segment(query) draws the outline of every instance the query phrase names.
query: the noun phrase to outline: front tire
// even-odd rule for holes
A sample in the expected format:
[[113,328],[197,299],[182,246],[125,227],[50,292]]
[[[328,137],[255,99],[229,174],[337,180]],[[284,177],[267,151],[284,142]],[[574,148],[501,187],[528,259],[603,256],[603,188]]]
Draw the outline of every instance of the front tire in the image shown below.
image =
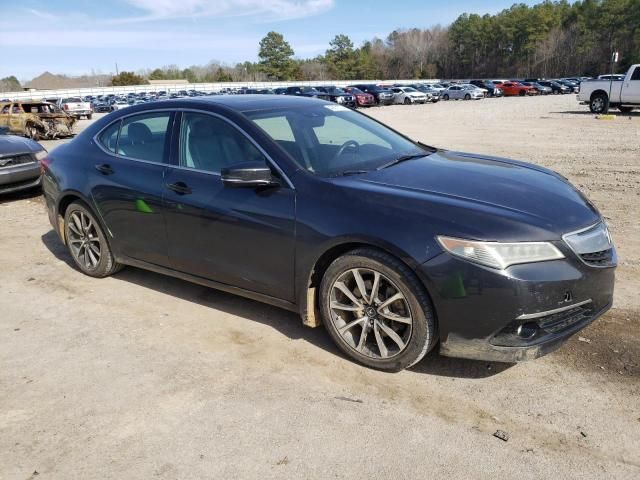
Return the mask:
[[471,98],[470,94],[465,94],[464,99],[465,100],[470,100]]
[[450,95],[446,94],[444,95],[443,96],[443,100],[448,101],[450,97],[448,96]]
[[411,366],[420,361],[435,343],[435,325],[433,311],[429,297],[412,270],[397,259],[381,251],[365,248],[351,251],[333,261],[323,276],[320,288],[320,310],[325,327],[338,347],[351,358],[369,367],[389,371],[398,371]]
[[403,102],[405,105],[409,105],[413,103],[412,102],[411,99],[410,99],[406,97],[405,98]]
[[590,111],[595,114],[607,114],[609,107],[609,101],[608,97],[605,93],[601,92],[602,93],[597,93],[592,96],[589,105]]
[[65,213],[65,237],[69,253],[80,270],[87,275],[98,278],[109,276],[121,269],[121,265],[115,261],[114,257],[103,231],[92,212],[82,202],[73,202],[68,207]]

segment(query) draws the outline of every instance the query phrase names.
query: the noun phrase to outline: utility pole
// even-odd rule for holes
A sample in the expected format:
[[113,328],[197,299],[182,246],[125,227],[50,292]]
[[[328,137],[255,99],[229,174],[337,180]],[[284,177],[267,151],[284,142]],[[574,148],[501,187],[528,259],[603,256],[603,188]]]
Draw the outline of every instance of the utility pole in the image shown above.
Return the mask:
[[117,61],[115,64],[116,76],[120,75],[119,74],[118,70],[118,66]]

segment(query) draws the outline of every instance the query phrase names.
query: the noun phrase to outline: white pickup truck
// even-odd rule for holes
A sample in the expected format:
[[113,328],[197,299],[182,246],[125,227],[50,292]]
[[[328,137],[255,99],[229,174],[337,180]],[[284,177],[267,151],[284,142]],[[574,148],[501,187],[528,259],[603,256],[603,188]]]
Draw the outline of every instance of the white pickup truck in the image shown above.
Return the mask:
[[68,114],[79,119],[81,116],[85,116],[88,120],[92,118],[93,111],[90,102],[85,102],[79,97],[67,97],[65,98],[60,98],[58,101],[58,107],[65,111]]
[[615,107],[622,112],[626,113],[631,111],[634,108],[640,108],[640,64],[636,64],[631,66],[622,80],[589,80],[581,82],[578,96],[578,100],[582,103],[588,104],[591,112],[597,114],[606,113],[610,107]]

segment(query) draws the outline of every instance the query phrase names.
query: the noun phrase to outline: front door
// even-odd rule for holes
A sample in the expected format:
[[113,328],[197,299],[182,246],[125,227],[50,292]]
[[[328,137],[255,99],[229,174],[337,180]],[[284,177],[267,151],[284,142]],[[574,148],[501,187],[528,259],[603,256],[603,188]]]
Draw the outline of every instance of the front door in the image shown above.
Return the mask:
[[245,134],[221,117],[203,113],[182,112],[179,139],[179,166],[170,169],[166,174],[164,195],[170,260],[173,269],[289,301],[294,301],[295,191],[283,181],[281,186],[267,189],[230,187],[224,185],[220,176],[221,169],[246,161],[270,162]]
[[174,115],[166,110],[126,117],[105,129],[98,139],[103,150],[100,155],[88,159],[88,171],[91,195],[111,237],[115,239],[113,245],[117,253],[136,259],[163,266],[168,266],[167,244],[162,199],[164,176],[170,154],[171,135]]
[[631,103],[640,104],[640,66],[636,66],[634,70],[631,75],[630,79],[624,81],[621,93],[623,103]]

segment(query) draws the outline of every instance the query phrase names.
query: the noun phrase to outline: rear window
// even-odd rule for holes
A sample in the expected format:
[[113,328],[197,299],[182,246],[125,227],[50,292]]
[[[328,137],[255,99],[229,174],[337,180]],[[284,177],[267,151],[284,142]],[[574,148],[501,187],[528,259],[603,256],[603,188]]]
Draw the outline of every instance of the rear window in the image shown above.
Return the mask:
[[78,97],[69,97],[71,98],[66,98],[62,100],[62,103],[82,103],[82,100]]

